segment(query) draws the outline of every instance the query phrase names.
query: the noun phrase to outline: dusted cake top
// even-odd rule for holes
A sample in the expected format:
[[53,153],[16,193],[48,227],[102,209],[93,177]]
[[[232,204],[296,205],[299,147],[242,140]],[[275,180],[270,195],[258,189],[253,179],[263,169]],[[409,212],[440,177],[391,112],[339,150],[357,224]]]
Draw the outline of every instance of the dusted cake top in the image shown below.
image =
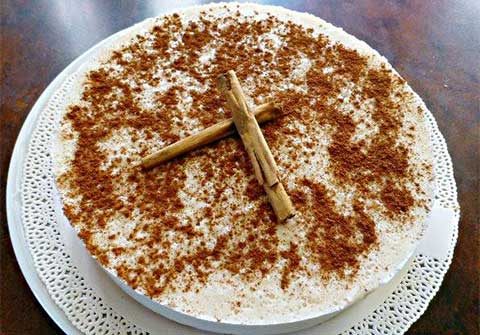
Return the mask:
[[[363,43],[326,23],[310,16],[253,5],[228,5],[164,16],[143,23],[137,28],[138,35],[128,38],[79,72],[80,84],[72,93],[72,103],[63,113],[58,139],[54,149],[54,168],[66,215],[91,253],[106,268],[136,290],[163,304],[197,317],[228,322],[255,324],[284,322],[314,315],[343,306],[357,296],[384,281],[403,263],[422,234],[432,197],[432,161],[429,136],[423,117],[423,104],[387,62]],[[231,116],[215,84],[217,76],[231,69],[236,71],[252,108],[268,101],[276,101],[283,106],[283,116],[261,127],[278,165],[282,181],[295,206],[296,216],[283,224],[278,224],[261,186],[256,181],[247,155],[239,138],[233,136],[144,172],[137,164],[146,155]]]

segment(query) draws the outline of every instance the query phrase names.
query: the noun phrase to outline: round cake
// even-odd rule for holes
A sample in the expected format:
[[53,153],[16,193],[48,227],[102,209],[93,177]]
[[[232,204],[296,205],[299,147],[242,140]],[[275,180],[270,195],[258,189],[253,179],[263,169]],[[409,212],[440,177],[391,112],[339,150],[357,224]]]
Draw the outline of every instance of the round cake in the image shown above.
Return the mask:
[[[69,102],[59,107],[60,121],[57,139],[53,146],[53,168],[65,215],[93,257],[115,278],[146,301],[194,319],[221,324],[266,326],[321,319],[341,310],[387,281],[406,263],[425,230],[433,196],[432,149],[422,101],[380,55],[364,43],[314,16],[274,7],[249,4],[219,4],[186,9],[144,21],[114,39],[76,73],[68,92]],[[216,85],[217,76],[235,69],[251,109],[271,101],[282,107],[281,117],[260,126],[278,166],[279,175],[296,211],[286,222],[278,222],[263,189],[255,178],[253,168],[240,137],[233,135],[147,170],[138,165],[144,156],[233,116]]]

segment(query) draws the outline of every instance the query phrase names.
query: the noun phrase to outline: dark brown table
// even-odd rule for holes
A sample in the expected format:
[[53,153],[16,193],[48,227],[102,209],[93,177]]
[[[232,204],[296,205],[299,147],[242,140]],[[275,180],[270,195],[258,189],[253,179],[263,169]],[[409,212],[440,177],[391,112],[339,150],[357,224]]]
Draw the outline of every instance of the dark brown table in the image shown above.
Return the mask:
[[[479,230],[480,94],[480,0],[455,1],[447,0],[347,1],[294,1],[280,0],[267,2],[317,15],[365,41],[385,56],[424,100],[435,116],[441,130],[447,141],[453,160],[462,213],[458,243],[452,265],[439,292],[424,315],[409,330],[408,334],[479,334]],[[0,253],[1,261],[0,334],[62,334],[61,330],[50,319],[35,299],[24,279],[16,262],[9,238],[5,210],[5,191],[8,164],[17,135],[24,120],[35,101],[50,82],[73,60],[93,45],[115,32],[181,3],[176,1],[30,0],[1,0],[0,5],[1,29],[0,60],[1,88],[0,137],[0,168],[1,176],[0,211],[1,217]]]

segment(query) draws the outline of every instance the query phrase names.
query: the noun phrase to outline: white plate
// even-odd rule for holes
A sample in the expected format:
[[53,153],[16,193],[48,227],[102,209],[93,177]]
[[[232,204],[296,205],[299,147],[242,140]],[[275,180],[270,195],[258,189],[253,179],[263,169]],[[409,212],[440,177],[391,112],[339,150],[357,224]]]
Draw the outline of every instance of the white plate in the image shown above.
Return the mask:
[[74,73],[89,56],[101,45],[121,34],[129,28],[116,33],[95,45],[78,57],[58,75],[46,88],[33,106],[25,121],[17,138],[12,155],[9,167],[6,192],[6,202],[7,218],[10,237],[16,257],[23,275],[36,298],[48,314],[63,331],[68,334],[83,334],[72,323],[67,317],[63,311],[53,300],[44,284],[41,280],[36,270],[33,259],[25,239],[24,230],[21,214],[21,199],[20,195],[23,170],[23,166],[32,133],[36,125],[36,121],[41,111],[45,109],[51,96],[70,75]]
[[[178,324],[164,318],[141,305],[127,295],[105,274],[84,248],[71,227],[62,220],[61,206],[51,193],[47,200],[31,196],[31,189],[23,187],[29,167],[25,165],[25,160],[35,159],[35,150],[28,150],[36,145],[32,139],[39,140],[37,130],[42,111],[46,109],[49,99],[63,81],[75,71],[97,48],[115,38],[125,30],[114,35],[96,45],[69,65],[46,89],[33,107],[24,124],[17,140],[10,165],[7,187],[7,214],[10,233],[14,250],[22,271],[35,296],[55,322],[68,334],[97,334],[108,331],[119,335],[134,329],[136,334],[146,333],[196,333],[201,332]],[[459,214],[452,168],[444,141],[432,117],[429,121],[434,127],[434,148],[436,152],[436,166],[439,177],[439,192],[427,233],[413,258],[391,281],[336,317],[320,325],[302,332],[306,334],[338,334],[344,332],[355,334],[365,331],[369,333],[403,333],[421,315],[436,292],[450,263],[457,235]],[[81,287],[72,287],[72,282],[65,279],[65,287],[58,294],[58,280],[63,277],[49,272],[50,268],[41,265],[52,250],[44,249],[34,234],[37,228],[24,208],[25,197],[36,201],[55,201],[55,217],[50,227],[58,241],[55,246],[68,260],[65,264],[61,263],[60,270],[76,274]],[[48,279],[53,276],[58,277],[55,285]],[[72,304],[83,304],[79,309],[71,308]],[[54,257],[50,262],[61,261]],[[38,212],[39,217],[48,213]],[[97,316],[92,322],[92,313]]]

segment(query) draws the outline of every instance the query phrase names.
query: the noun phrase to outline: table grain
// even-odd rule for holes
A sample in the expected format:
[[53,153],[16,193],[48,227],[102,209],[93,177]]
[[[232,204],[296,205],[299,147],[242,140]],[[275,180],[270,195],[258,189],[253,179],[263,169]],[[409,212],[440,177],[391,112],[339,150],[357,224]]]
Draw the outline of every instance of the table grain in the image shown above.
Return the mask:
[[[360,38],[384,55],[422,98],[434,115],[447,142],[453,161],[461,208],[461,216],[459,237],[452,264],[438,293],[423,316],[409,329],[408,334],[479,334],[479,213],[480,63],[480,0],[454,1],[450,0],[342,1],[283,1],[265,1],[265,2],[312,13]],[[35,299],[24,279],[16,262],[8,233],[5,208],[5,192],[8,165],[15,141],[23,122],[34,103],[49,83],[71,62],[90,47],[115,32],[146,18],[163,12],[175,6],[182,6],[182,1],[20,0],[0,0],[1,33],[0,54],[1,93],[0,130],[0,178],[2,190],[0,196],[0,266],[0,334],[62,334],[61,330],[55,325]]]

